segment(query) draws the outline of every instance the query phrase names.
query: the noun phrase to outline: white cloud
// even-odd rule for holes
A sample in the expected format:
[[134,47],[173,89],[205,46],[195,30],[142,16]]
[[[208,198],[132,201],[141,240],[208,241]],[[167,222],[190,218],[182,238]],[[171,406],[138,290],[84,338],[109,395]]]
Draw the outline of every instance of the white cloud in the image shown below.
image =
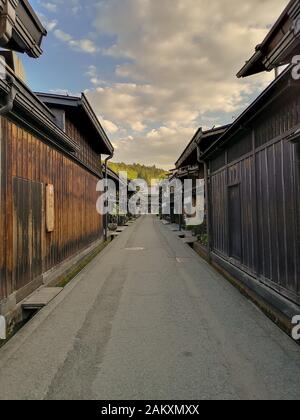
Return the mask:
[[55,36],[60,40],[66,43],[70,42],[71,40],[72,42],[72,36],[66,33],[59,29],[56,29],[54,32]]
[[115,160],[130,162],[137,162],[149,165],[157,164],[164,169],[169,169],[173,166],[175,161],[174,157],[178,157],[186,145],[186,141],[191,138],[194,133],[195,129],[194,127],[179,127],[176,129],[170,129],[166,127],[161,127],[151,131],[145,136],[138,135],[132,136],[125,136],[113,141],[116,151],[116,155]]
[[54,13],[58,12],[57,11],[57,5],[56,3],[48,2],[43,2],[41,3],[43,7],[44,8],[48,11]]
[[118,126],[112,122],[108,120],[106,120],[101,117],[99,117],[100,122],[105,131],[109,133],[110,134],[114,134],[118,132],[119,130]]
[[[115,37],[116,41],[104,53],[123,60],[115,67],[115,75],[121,82],[106,84],[95,68],[90,69],[90,78],[94,88],[89,92],[89,96],[96,108],[98,113],[127,133],[121,140],[115,142],[118,146],[117,158],[130,161],[134,160],[171,166],[198,126],[219,123],[210,119],[209,115],[227,115],[228,122],[245,107],[251,95],[260,91],[273,76],[267,74],[244,80],[237,80],[235,74],[254,50],[255,45],[261,42],[267,31],[267,27],[274,22],[286,4],[287,0],[254,0],[242,3],[237,0],[165,0],[161,1],[147,0],[102,0],[99,4],[98,13],[93,24],[100,34],[106,33]],[[134,136],[134,141],[128,141],[128,136]]]
[[59,29],[55,29],[53,34],[57,37],[56,38],[65,43],[75,50],[82,52],[88,53],[89,54],[93,54],[97,52],[98,50],[97,46],[92,40],[86,39],[75,39],[69,34]]
[[56,19],[51,19],[49,20],[43,13],[39,13],[39,17],[44,26],[47,30],[49,32],[53,31],[57,26],[58,23]]
[[73,15],[77,15],[80,11],[82,11],[84,7],[81,3],[81,0],[50,0],[52,1],[37,0],[41,7],[51,13],[57,13],[61,7],[68,8],[68,9]]

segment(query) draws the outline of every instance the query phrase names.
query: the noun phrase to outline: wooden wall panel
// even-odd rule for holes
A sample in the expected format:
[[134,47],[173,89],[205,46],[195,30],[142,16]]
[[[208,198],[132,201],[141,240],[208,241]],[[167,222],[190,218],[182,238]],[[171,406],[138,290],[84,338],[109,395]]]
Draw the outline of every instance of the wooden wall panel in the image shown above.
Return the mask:
[[[212,226],[213,238],[213,250],[240,268],[295,302],[300,303],[300,159],[300,147],[285,140],[279,140],[274,143],[254,151],[252,156],[244,157],[237,163],[228,165],[223,169],[211,175]],[[228,187],[235,184],[240,184],[241,204],[241,229],[242,235],[240,260],[235,260],[231,258],[228,241],[230,237],[228,218]]]
[[14,269],[13,254],[13,182],[16,177],[22,179],[42,183],[44,189],[47,184],[54,184],[55,200],[55,228],[53,233],[46,233],[45,214],[43,214],[43,272],[47,271],[86,247],[93,242],[103,237],[103,220],[96,210],[96,203],[98,196],[96,189],[98,178],[59,151],[49,146],[7,119],[2,118],[2,170],[1,186],[2,198],[1,202],[0,279],[0,299],[12,293],[16,287],[13,273]]
[[228,254],[227,215],[226,207],[227,199],[227,172],[228,171],[224,170],[212,176],[211,183],[212,212],[212,222],[213,246],[216,251],[221,254],[226,255]]
[[256,148],[272,140],[288,131],[300,123],[300,102],[299,91],[294,89],[293,93],[278,99],[263,112],[261,114],[255,123],[255,128]]
[[242,230],[242,255],[243,253],[242,262],[244,268],[252,273],[256,273],[256,238],[255,234],[256,224],[255,225],[256,219],[255,214],[256,210],[255,203],[256,199],[255,194],[255,165],[253,156],[248,158],[239,163],[240,169],[240,180],[241,190]]
[[11,271],[10,273],[6,262],[7,258],[6,252],[9,229],[7,228],[5,215],[7,214],[7,201],[9,193],[7,183],[7,176],[6,178],[8,164],[7,159],[9,155],[8,143],[2,140],[10,136],[9,130],[12,128],[7,125],[2,123],[2,117],[0,117],[1,125],[1,136],[0,140],[1,154],[1,173],[0,171],[1,177],[0,204],[0,273],[0,298],[7,296],[11,293],[13,289],[13,285],[12,281],[8,281],[8,279],[11,279]]
[[258,228],[260,239],[258,243],[260,258],[259,272],[261,280],[265,282],[289,297],[300,302],[300,273],[299,268],[300,248],[298,227],[300,214],[299,201],[297,197],[297,179],[299,179],[299,167],[296,162],[295,146],[287,142],[280,142],[265,149],[257,154],[257,176],[259,180],[258,197]]
[[26,285],[42,276],[42,249],[43,221],[43,183],[30,181],[15,177],[13,181],[13,199],[14,203],[13,234],[13,251],[14,271],[13,280],[15,289],[19,290]]
[[241,223],[241,258],[239,262],[244,269],[252,273],[256,272],[255,259],[256,254],[255,249],[255,208],[254,159],[250,157],[226,168],[213,175],[211,183],[212,213],[213,246],[215,251],[224,256],[230,257],[229,242],[229,234],[228,193],[228,189],[230,185],[240,185],[240,196],[241,220],[238,221]]
[[77,158],[86,165],[92,169],[97,173],[101,174],[101,159],[99,155],[95,152],[89,144],[88,140],[86,137],[74,123],[66,115],[66,132],[69,136],[71,138],[77,142],[80,146],[80,150],[76,154]]

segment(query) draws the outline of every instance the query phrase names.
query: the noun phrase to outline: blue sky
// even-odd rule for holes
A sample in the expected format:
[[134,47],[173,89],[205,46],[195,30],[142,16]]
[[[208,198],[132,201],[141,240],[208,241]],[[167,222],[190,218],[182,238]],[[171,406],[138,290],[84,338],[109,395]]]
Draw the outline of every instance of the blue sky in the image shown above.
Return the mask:
[[37,60],[24,57],[28,83],[33,90],[42,91],[65,92],[76,94],[85,91],[116,149],[115,161],[138,162],[170,169],[198,127],[210,128],[215,125],[231,122],[272,79],[272,75],[263,75],[244,80],[237,80],[235,74],[261,41],[286,4],[287,0],[253,0],[244,4],[236,0],[123,0],[31,0],[31,4],[38,13],[48,30],[48,35],[43,44],[44,55]]
[[[100,55],[87,54],[85,51],[75,51],[71,48],[66,48],[63,42],[54,35],[54,30],[49,29],[47,37],[43,41],[43,56],[37,60],[33,60],[29,58],[25,58],[25,65],[27,72],[27,78],[30,84],[34,89],[43,90],[63,89],[72,92],[80,92],[86,89],[90,86],[90,80],[87,74],[87,65],[94,64],[101,68],[103,73],[108,80],[113,73],[114,63],[110,60],[105,59]],[[92,32],[93,14],[97,3],[92,0],[88,0],[89,7],[83,9],[77,13],[72,12],[72,2],[68,0],[60,3],[55,1],[51,2],[36,0],[31,0],[31,4],[41,17],[43,21],[47,23],[46,26],[56,23],[55,28],[61,28],[65,33],[72,34],[77,38],[84,38],[90,35],[95,38],[95,32]],[[109,44],[111,40],[111,36],[107,41],[104,37],[98,37],[94,40],[101,47]],[[50,5],[57,5],[53,10]]]

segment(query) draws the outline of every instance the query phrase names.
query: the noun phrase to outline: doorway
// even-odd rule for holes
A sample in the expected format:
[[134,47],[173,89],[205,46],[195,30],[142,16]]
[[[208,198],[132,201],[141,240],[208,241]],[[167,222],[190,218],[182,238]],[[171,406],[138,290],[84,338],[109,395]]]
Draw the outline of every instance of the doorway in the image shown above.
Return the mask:
[[14,278],[16,290],[19,290],[42,276],[42,237],[43,215],[43,183],[34,182],[20,178],[14,178],[13,183],[14,211]]

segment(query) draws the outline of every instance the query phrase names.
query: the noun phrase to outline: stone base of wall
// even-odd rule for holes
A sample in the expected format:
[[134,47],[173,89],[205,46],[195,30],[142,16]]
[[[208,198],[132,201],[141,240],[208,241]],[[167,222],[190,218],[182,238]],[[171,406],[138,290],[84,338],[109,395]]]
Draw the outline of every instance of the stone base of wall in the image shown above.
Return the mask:
[[207,248],[202,245],[198,242],[196,242],[193,244],[193,248],[196,253],[202,258],[209,262],[209,257]]

